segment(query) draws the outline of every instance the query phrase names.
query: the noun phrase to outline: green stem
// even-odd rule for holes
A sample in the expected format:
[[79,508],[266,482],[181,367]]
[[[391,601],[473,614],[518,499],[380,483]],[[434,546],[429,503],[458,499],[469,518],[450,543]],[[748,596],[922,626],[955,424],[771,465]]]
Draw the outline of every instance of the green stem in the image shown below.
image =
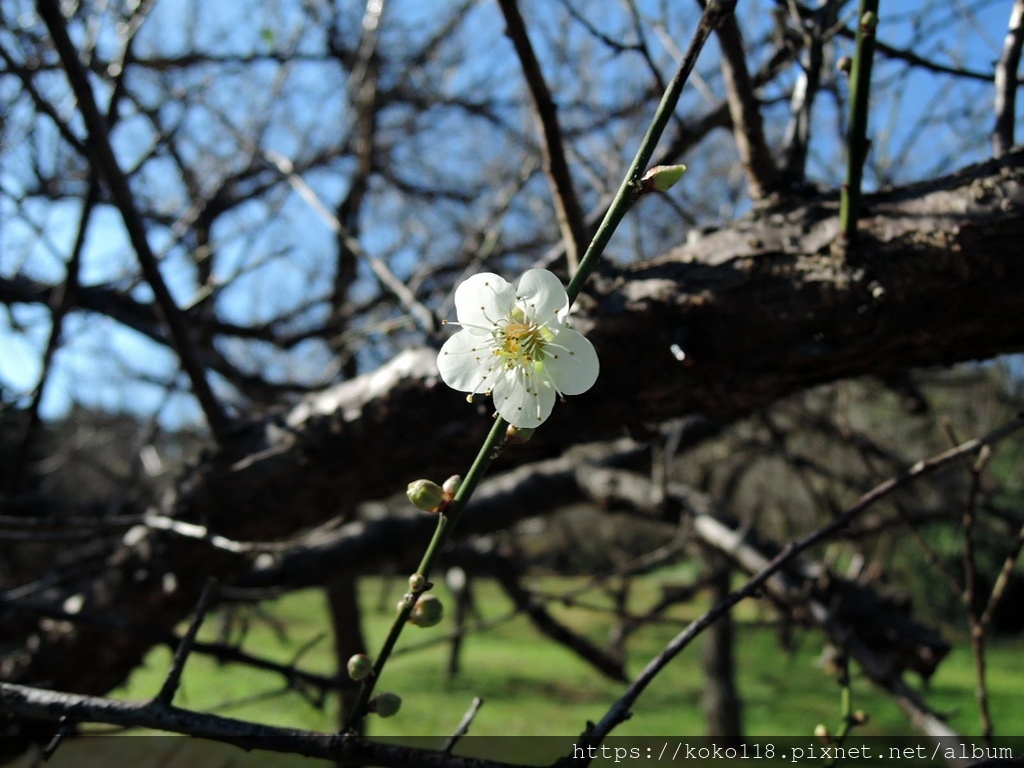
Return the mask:
[[[477,455],[469,471],[447,509],[438,516],[437,526],[416,572],[428,580],[442,550],[477,486],[494,459],[507,429],[507,422],[500,417],[496,417],[494,424]],[[348,728],[366,714],[366,707],[384,667],[396,644],[415,604],[414,599],[403,605],[396,615],[374,664],[373,672],[364,682],[345,722]]]
[[706,5],[690,44],[674,76],[668,85],[649,127],[614,199],[585,253],[567,288],[570,304],[574,302],[605,249],[619,223],[641,193],[640,179],[650,162],[657,144],[673,114],[685,84],[708,37],[721,20],[734,11],[737,0],[710,0]]
[[[674,112],[683,88],[710,33],[728,15],[734,11],[737,0],[708,0],[690,45],[675,75],[669,84],[635,157],[604,219],[596,232],[567,288],[570,304],[574,302],[618,225],[641,192],[639,180],[650,161],[657,144]],[[427,580],[439,556],[477,486],[496,455],[507,428],[507,422],[497,416],[495,422],[463,482],[446,510],[439,516],[437,526],[417,572]],[[416,600],[409,600],[397,613],[374,665],[373,673],[364,682],[346,720],[346,727],[351,727],[366,714],[367,706],[377,681],[402,632]]]
[[855,45],[855,52],[850,81],[851,112],[847,140],[847,160],[846,179],[841,192],[840,209],[840,230],[846,243],[851,244],[856,240],[864,162],[866,158],[869,144],[866,136],[867,130],[871,76],[879,0],[861,0],[859,9]]

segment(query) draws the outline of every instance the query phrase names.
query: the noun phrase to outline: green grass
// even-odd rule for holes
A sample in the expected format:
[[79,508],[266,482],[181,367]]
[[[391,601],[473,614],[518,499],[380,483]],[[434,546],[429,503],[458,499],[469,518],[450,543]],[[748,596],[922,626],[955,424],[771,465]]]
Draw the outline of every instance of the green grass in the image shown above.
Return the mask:
[[[569,651],[541,637],[524,617],[517,617],[494,629],[472,634],[463,643],[460,675],[446,681],[447,643],[394,656],[377,690],[393,690],[404,698],[401,712],[391,719],[371,719],[371,734],[381,736],[447,735],[455,728],[475,695],[485,701],[471,728],[472,735],[577,735],[588,720],[599,720],[624,689],[623,684],[605,679]],[[776,632],[762,622],[758,605],[750,603],[738,607],[737,647],[738,685],[744,704],[744,725],[748,736],[806,735],[821,721],[833,726],[838,718],[839,688],[816,662],[822,647],[817,633],[799,631],[793,651],[782,650]],[[281,677],[195,655],[188,662],[177,705],[265,723],[329,731],[335,729],[339,715],[333,698],[320,710],[294,692],[270,695],[282,688]],[[699,700],[702,682],[699,659],[702,637],[666,668],[634,706],[634,717],[614,732],[617,736],[700,735],[704,729]],[[283,596],[266,608],[287,627],[287,639],[276,636],[266,623],[255,621],[243,647],[251,652],[289,663],[301,646],[327,630],[323,596],[315,590]],[[925,695],[935,707],[952,714],[951,725],[965,736],[979,733],[971,654],[962,643],[941,665]],[[989,655],[989,687],[993,717],[999,733],[1013,733],[1024,720],[1024,673],[1019,662],[1024,640],[993,642]],[[853,702],[872,716],[864,734],[908,735],[913,732],[899,708],[854,671]],[[648,626],[630,638],[628,672],[635,675],[700,608],[690,605],[668,613],[669,623]],[[159,688],[170,662],[170,653],[156,649],[117,696],[133,699],[149,697]],[[604,613],[560,606],[552,609],[561,620],[600,643],[606,638],[610,623]],[[504,614],[511,606],[494,583],[474,584],[478,607],[487,618]],[[300,667],[330,675],[335,667],[327,637],[302,656]],[[379,647],[392,615],[365,609],[365,630],[371,649]],[[448,624],[427,630],[408,627],[398,648],[444,637]],[[634,589],[631,605],[636,611],[653,602],[659,579],[651,576]],[[363,606],[377,605],[382,584],[369,578],[362,587]],[[546,579],[540,584],[551,592],[579,583],[570,579]],[[588,603],[607,604],[594,592],[584,598]],[[204,627],[205,639],[213,639],[215,627]],[[384,602],[392,606],[398,591]]]

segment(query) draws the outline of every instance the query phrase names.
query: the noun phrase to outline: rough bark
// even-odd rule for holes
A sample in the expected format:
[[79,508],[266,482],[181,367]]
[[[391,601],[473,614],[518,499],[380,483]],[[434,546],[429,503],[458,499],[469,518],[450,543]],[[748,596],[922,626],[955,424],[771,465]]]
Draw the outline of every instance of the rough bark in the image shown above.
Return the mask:
[[[850,254],[832,246],[838,230],[835,199],[823,198],[761,214],[707,235],[655,260],[621,268],[606,266],[581,301],[579,327],[590,335],[601,357],[602,375],[594,389],[563,404],[530,444],[505,451],[498,469],[552,455],[570,443],[614,437],[675,416],[698,413],[726,422],[801,389],[845,377],[888,374],[908,367],[942,365],[1024,350],[1024,153],[1017,152],[939,180],[868,198],[858,248]],[[219,446],[198,459],[162,512],[232,540],[279,539],[353,508],[357,502],[390,494],[412,478],[464,471],[490,425],[483,397],[473,406],[438,381],[432,350],[409,350],[377,371],[310,397],[294,407],[225,432]],[[202,563],[181,569],[200,551],[194,540],[136,529],[111,553],[105,573],[75,586],[89,610],[115,606],[128,623],[167,628],[190,612],[208,574],[228,581],[249,568],[246,556],[204,546]],[[87,693],[103,693],[121,682],[150,646],[140,635],[94,630],[10,612],[4,617],[9,650],[0,661],[0,678]],[[168,589],[167,572],[176,572],[175,589]]]

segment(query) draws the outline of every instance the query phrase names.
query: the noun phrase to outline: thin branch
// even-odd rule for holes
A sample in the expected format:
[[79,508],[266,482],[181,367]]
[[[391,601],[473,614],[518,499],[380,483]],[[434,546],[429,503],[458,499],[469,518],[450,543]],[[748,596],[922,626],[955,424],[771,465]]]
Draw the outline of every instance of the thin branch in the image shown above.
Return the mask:
[[970,631],[970,640],[975,669],[977,698],[982,737],[990,745],[993,733],[986,674],[986,626],[981,623],[977,601],[978,591],[977,564],[974,533],[977,501],[981,488],[982,472],[991,455],[990,446],[984,446],[975,464],[969,467],[971,483],[963,515],[963,552],[964,586],[962,595],[967,614]]
[[98,108],[88,79],[66,27],[66,22],[56,0],[36,0],[37,11],[49,30],[89,133],[89,146],[94,164],[104,178],[121,216],[144,275],[155,295],[156,307],[167,325],[183,368],[189,379],[212,432],[219,442],[223,441],[231,422],[228,415],[214,394],[195,348],[186,318],[177,306],[161,274],[156,256],[149,244],[144,221],[136,206],[127,178],[120,166],[110,141],[108,122]]
[[993,155],[998,158],[1008,152],[1014,143],[1014,130],[1016,119],[1016,106],[1017,76],[1024,37],[1024,0],[1016,0],[1012,8],[1008,30],[1004,43],[1002,56],[996,66],[994,79],[995,91],[995,123],[992,135]]
[[412,292],[389,268],[382,260],[365,251],[359,242],[327,207],[317,194],[295,170],[289,159],[275,152],[267,151],[263,155],[280,173],[300,196],[325,222],[335,233],[346,249],[356,257],[365,260],[385,290],[392,294],[417,322],[423,330],[432,333],[440,329],[440,323],[432,311],[417,300]]
[[589,244],[578,269],[573,275],[567,288],[570,305],[576,300],[591,271],[596,267],[598,258],[603,254],[615,230],[642,190],[639,180],[649,165],[659,141],[674,113],[683,89],[710,34],[734,13],[737,0],[708,0],[691,39],[690,44],[676,71],[668,85],[634,158],[607,212]]
[[519,11],[517,0],[497,0],[506,21],[506,34],[512,42],[521,65],[533,102],[541,133],[545,170],[550,184],[570,275],[575,272],[587,244],[587,230],[586,220],[573,186],[564,147],[564,140],[558,118],[556,106],[529,38],[524,21]]
[[[356,166],[350,179],[348,190],[336,209],[337,220],[342,226],[336,231],[338,247],[332,296],[333,312],[341,319],[352,284],[356,281],[358,254],[349,247],[349,240],[358,240],[362,207],[375,167],[377,126],[379,113],[377,48],[380,24],[384,13],[385,0],[367,0],[361,25],[362,33],[349,83],[350,103],[354,113],[353,144]],[[356,373],[356,361],[352,356],[343,366],[347,378]]]
[[[581,659],[585,661],[610,679],[625,682],[627,679],[622,658],[614,658],[593,644],[585,637],[558,622],[532,594],[522,587],[516,574],[508,567],[497,567],[495,574],[497,580],[518,609],[527,615],[536,628],[546,636],[569,649]],[[506,561],[506,566],[511,565]]]
[[187,631],[181,640],[175,652],[170,670],[161,689],[155,698],[154,703],[170,706],[179,686],[185,664],[194,647],[198,631],[206,615],[210,610],[217,583],[215,579],[207,579],[193,618]]
[[6,71],[13,73],[20,79],[22,86],[28,94],[37,110],[48,117],[60,133],[63,140],[82,155],[86,155],[88,151],[85,143],[75,134],[67,123],[58,113],[53,104],[42,95],[36,87],[28,68],[19,64],[7,51],[4,46],[0,43],[0,56],[6,67]]
[[747,177],[750,197],[755,201],[763,200],[775,191],[779,184],[779,174],[765,139],[759,100],[755,94],[753,81],[747,67],[743,40],[739,25],[734,15],[729,14],[715,30],[722,54],[721,67],[733,129],[734,140]]
[[[904,472],[877,486],[831,522],[799,540],[788,545],[762,570],[732,594],[690,625],[670,642],[661,653],[652,660],[598,724],[580,736],[585,744],[598,744],[617,726],[626,720],[635,701],[659,673],[707,627],[730,610],[740,601],[757,593],[765,583],[802,552],[826,540],[849,525],[866,510],[878,501],[920,477],[966,455],[976,452],[984,446],[993,444],[1024,427],[1024,415],[980,438],[974,439],[934,457],[920,461]],[[912,695],[908,688],[903,693]]]
[[855,53],[850,82],[851,109],[847,139],[847,163],[846,176],[842,189],[840,204],[840,229],[846,245],[852,245],[856,239],[857,227],[862,190],[863,169],[869,145],[867,130],[871,76],[879,0],[861,0],[859,11]]
[[75,303],[80,284],[79,280],[82,254],[89,225],[95,206],[99,199],[99,185],[95,170],[90,172],[88,188],[83,204],[75,239],[67,266],[64,282],[51,296],[51,326],[42,357],[41,372],[26,414],[26,423],[10,476],[10,493],[17,493],[25,477],[25,468],[29,460],[33,440],[40,422],[39,412],[52,368],[53,361],[61,343],[64,319]]
[[792,185],[805,182],[807,155],[810,143],[812,114],[816,97],[820,89],[824,62],[824,46],[827,40],[838,31],[837,18],[843,7],[850,0],[828,0],[822,6],[802,16],[796,10],[794,22],[803,28],[803,51],[800,58],[800,74],[792,92],[790,103],[791,118],[787,126],[782,154],[781,170],[786,182]]
[[450,754],[461,737],[465,735],[483,704],[484,700],[480,697],[474,697],[470,707],[451,736],[447,739],[442,747],[443,752]]
[[983,628],[987,628],[991,622],[994,611],[1002,599],[1017,561],[1024,546],[1024,525],[1019,530],[1016,540],[1006,558],[990,594],[988,602],[980,618],[979,622]]

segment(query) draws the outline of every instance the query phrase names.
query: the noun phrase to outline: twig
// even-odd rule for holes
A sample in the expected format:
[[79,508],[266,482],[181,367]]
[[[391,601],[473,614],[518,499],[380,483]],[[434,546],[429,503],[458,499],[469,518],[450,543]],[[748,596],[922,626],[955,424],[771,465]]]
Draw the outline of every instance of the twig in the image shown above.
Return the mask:
[[480,697],[474,697],[470,707],[465,714],[454,732],[447,738],[442,747],[442,752],[450,754],[460,738],[466,734],[469,728],[483,704],[484,700]]
[[196,609],[195,614],[186,633],[181,640],[175,652],[169,673],[161,689],[155,698],[154,703],[169,706],[172,702],[179,685],[186,661],[193,649],[198,631],[206,615],[210,609],[217,583],[215,579],[211,578],[206,582]]
[[863,169],[869,143],[866,136],[868,116],[871,74],[879,0],[860,0],[855,54],[850,82],[851,113],[847,138],[847,161],[846,178],[842,188],[840,203],[840,231],[847,246],[852,245],[856,238],[857,221],[859,214]]
[[412,292],[388,267],[382,260],[366,252],[358,241],[335,215],[331,213],[317,194],[295,170],[293,164],[284,156],[272,151],[266,151],[262,154],[281,174],[299,195],[325,222],[335,233],[346,249],[355,257],[365,260],[384,289],[391,293],[412,316],[423,330],[432,333],[440,328],[440,324],[432,311],[416,299]]
[[1024,0],[1016,0],[1011,12],[1007,34],[1004,43],[1002,55],[996,66],[994,78],[995,92],[995,123],[992,135],[993,156],[997,158],[1007,153],[1014,145],[1014,130],[1016,118],[1016,106],[1017,75],[1024,38]]
[[993,730],[988,695],[986,671],[986,625],[981,623],[977,598],[977,562],[974,543],[974,528],[977,500],[980,490],[982,472],[991,455],[990,446],[984,446],[974,465],[969,468],[971,473],[971,483],[963,515],[963,550],[964,586],[962,595],[970,628],[971,646],[974,662],[977,688],[976,692],[982,736],[986,742],[991,745]]
[[[675,637],[643,670],[600,722],[580,737],[585,744],[598,744],[618,725],[628,718],[632,705],[659,672],[696,638],[706,628],[742,600],[757,593],[768,580],[790,562],[795,556],[844,529],[869,507],[901,487],[963,456],[980,450],[983,446],[992,445],[1024,427],[1023,415],[980,438],[972,440],[931,458],[920,461],[904,472],[882,483],[861,497],[860,500],[831,522],[799,540],[788,545],[773,558],[769,564],[727,599],[720,602]],[[901,695],[907,693],[900,688]]]
[[64,717],[58,723],[58,729],[56,733],[49,743],[42,749],[42,756],[45,761],[49,761],[53,756],[59,747],[72,732],[72,725]]
[[62,285],[55,291],[50,300],[51,326],[43,353],[39,378],[26,414],[26,422],[10,475],[10,493],[18,493],[26,475],[25,469],[29,461],[33,440],[40,422],[39,413],[43,397],[52,367],[54,357],[61,344],[64,319],[74,305],[80,282],[81,255],[85,245],[85,239],[95,206],[99,199],[100,188],[96,170],[91,169],[88,188],[82,207],[75,239],[67,265],[65,278]]
[[119,164],[110,141],[108,123],[97,106],[92,89],[66,26],[66,22],[56,0],[36,0],[37,10],[52,37],[90,136],[91,158],[103,177],[118,209],[146,280],[154,292],[156,307],[167,325],[183,368],[188,376],[214,437],[222,443],[231,423],[228,415],[214,394],[194,346],[186,317],[177,306],[161,274],[157,259],[148,241],[145,224],[136,205],[126,177]]
[[[332,301],[334,312],[341,321],[352,284],[356,281],[358,254],[348,247],[350,242],[358,239],[360,212],[375,167],[377,119],[379,113],[377,48],[380,24],[384,13],[385,0],[367,0],[361,26],[361,35],[349,83],[350,102],[354,121],[353,152],[356,163],[349,181],[348,190],[336,209],[336,219],[342,226],[336,230],[338,246]],[[356,360],[351,356],[344,364],[345,377],[350,378],[356,371]]]
[[1016,563],[1024,546],[1024,525],[1019,531],[1015,542],[1005,560],[991,592],[987,605],[980,618],[980,622],[983,627],[988,627],[995,609],[1003,597]]
[[564,140],[557,114],[557,109],[532,46],[516,0],[497,0],[506,21],[506,34],[513,44],[532,98],[541,133],[545,172],[549,180],[570,274],[576,272],[587,241],[586,220],[574,188],[565,153]]
[[[496,416],[493,426],[447,510],[439,514],[434,534],[431,539],[416,571],[429,585],[429,579],[437,560],[463,513],[467,504],[490,465],[496,457],[507,428],[507,421]],[[374,663],[373,673],[363,683],[346,720],[346,727],[351,730],[365,714],[370,697],[388,659],[391,655],[416,602],[415,598],[405,602],[396,615]]]
[[689,46],[665,92],[638,150],[609,208],[597,230],[567,288],[570,303],[574,302],[605,249],[618,225],[640,193],[639,180],[649,164],[661,136],[671,119],[683,89],[711,32],[734,12],[738,0],[708,0]]
[[728,15],[716,31],[722,55],[721,66],[736,147],[747,177],[749,193],[752,200],[758,201],[767,197],[778,188],[779,174],[764,136],[760,102],[755,94],[753,81],[747,68],[745,51],[741,31],[734,15]]
[[520,611],[526,614],[537,629],[551,639],[567,648],[610,679],[625,682],[627,679],[622,658],[616,658],[603,651],[586,638],[560,623],[547,611],[543,604],[520,585],[517,577],[506,560],[505,567],[498,567],[494,575],[508,596]]
[[848,0],[828,0],[823,5],[802,15],[796,8],[792,9],[795,24],[803,28],[803,40],[804,50],[799,60],[801,73],[794,85],[790,101],[791,116],[786,131],[782,153],[781,172],[786,182],[793,184],[801,184],[805,182],[807,157],[810,142],[812,114],[815,100],[820,89],[825,42],[841,28],[837,23],[837,17],[843,6]]

